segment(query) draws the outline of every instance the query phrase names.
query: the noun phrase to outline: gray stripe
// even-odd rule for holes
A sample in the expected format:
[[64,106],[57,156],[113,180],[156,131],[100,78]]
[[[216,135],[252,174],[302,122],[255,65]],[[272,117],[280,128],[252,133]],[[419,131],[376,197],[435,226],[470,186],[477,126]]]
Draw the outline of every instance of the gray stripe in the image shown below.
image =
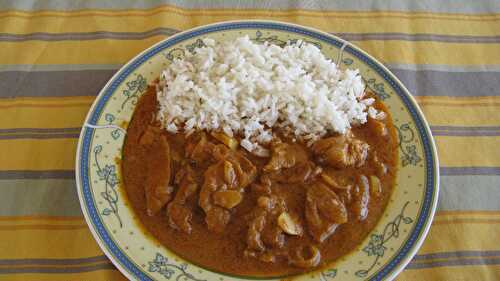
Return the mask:
[[78,265],[84,263],[107,262],[109,262],[108,258],[102,254],[101,256],[97,256],[85,258],[65,259],[0,259],[0,265]]
[[50,134],[22,134],[4,135],[0,135],[0,140],[24,139],[62,139],[73,138],[77,138],[79,137],[79,133],[67,134],[68,133],[63,134],[54,133]]
[[[438,204],[438,210],[441,211],[466,210],[487,211],[500,211],[500,195],[499,188],[500,176],[494,176],[490,175],[486,176],[470,175],[442,175],[440,185],[440,194]],[[441,168],[442,170],[446,168]]]
[[432,126],[431,128],[434,130],[469,130],[488,131],[498,131],[500,130],[500,126]]
[[68,96],[96,96],[116,71],[114,70],[83,70],[79,71],[64,71],[32,72],[16,71],[8,72],[0,72],[0,89],[1,87],[0,97],[42,97],[53,96],[57,97]]
[[440,167],[440,174],[443,175],[500,175],[500,167]]
[[396,33],[336,33],[336,35],[346,40],[351,41],[359,41],[380,40],[393,41],[391,40],[410,41],[430,41],[452,43],[481,43],[485,44],[492,43],[500,43],[500,36],[475,36],[461,35],[463,36],[455,35],[427,34],[418,34]]
[[43,33],[43,32],[24,34],[20,34],[0,33],[0,41],[11,42],[19,42],[32,40],[49,41],[66,41],[71,40],[75,41],[103,39],[126,40],[139,40],[161,35],[166,36],[172,35],[178,32],[178,30],[167,28],[158,28],[143,32],[118,32],[102,31],[79,33]]
[[[78,198],[76,192],[75,181],[68,179],[47,179],[40,177],[36,180],[25,179],[23,180],[6,180],[0,181],[0,186],[2,186],[2,196],[0,199],[0,214],[9,216],[22,215],[81,215]],[[440,199],[438,205],[438,210],[442,211],[459,210],[496,211],[500,210],[500,194],[498,191],[499,176],[445,176],[441,177]],[[17,201],[13,198],[26,198],[22,206],[12,203]],[[31,194],[28,198],[24,195],[28,193]]]
[[[75,128],[22,128],[0,129],[0,139],[20,139],[29,138],[40,139],[63,138],[78,138],[80,133],[81,127],[77,127]],[[500,127],[495,126],[481,127],[446,126],[431,126],[432,133],[436,136],[500,136]]]
[[9,129],[0,129],[0,139],[44,139],[67,138],[78,138],[80,133],[81,128],[13,128]]
[[500,72],[500,65],[451,65],[429,64],[415,64],[393,63],[387,63],[386,66],[390,69],[406,70],[415,71],[430,71],[453,72]]
[[500,251],[457,251],[453,252],[440,252],[427,254],[417,255],[413,258],[413,261],[423,261],[435,259],[445,259],[456,258],[479,257],[496,257],[500,256]]
[[28,179],[75,179],[75,170],[44,170],[40,171],[30,170],[0,170],[0,180]]
[[431,126],[431,130],[433,135],[438,136],[500,136],[500,127],[496,126],[482,127],[477,127],[445,126]]
[[0,72],[34,72],[63,71],[71,71],[94,70],[118,70],[123,64],[49,64],[35,65],[31,64],[23,65],[0,65]]
[[66,179],[26,179],[24,180],[0,180],[1,191],[0,204],[0,214],[7,216],[29,216],[33,215],[46,216],[82,216],[76,188],[74,180]]
[[465,73],[461,72],[422,71],[412,71],[400,69],[390,69],[405,85],[412,94],[418,96],[452,96],[463,97],[492,96],[500,96],[500,92],[497,88],[500,83],[500,74],[491,72],[469,72]]
[[[0,71],[0,97],[17,97],[80,96],[95,96],[117,70],[110,70],[53,71],[38,71],[34,72],[18,71]],[[427,70],[423,71],[417,71],[402,69],[392,69],[396,76],[401,79],[413,95],[420,96],[455,96],[460,97],[471,96],[500,96],[500,92],[496,89],[500,82],[500,74],[496,72],[448,72]]]
[[[28,71],[32,72],[45,71],[67,71],[90,70],[118,70],[123,64],[61,64],[39,65],[41,64],[33,65],[0,65],[0,72],[9,71]],[[415,71],[426,71],[431,70],[431,71],[454,72],[500,72],[500,65],[448,65],[426,64],[404,64],[392,63],[390,64],[385,64],[388,68]]]
[[[104,39],[125,40],[139,40],[161,35],[164,36],[170,36],[180,31],[170,28],[157,28],[142,32],[118,32],[104,31],[72,33],[46,33],[42,32],[23,34],[0,33],[0,41],[9,42],[18,42],[34,40],[47,41],[66,41],[71,40],[75,41]],[[493,44],[500,43],[500,36],[481,36],[459,35],[423,34],[391,33],[333,33],[336,35],[348,41],[360,41],[381,40],[394,41],[392,40],[409,41],[430,41],[452,43],[472,43]]]
[[58,268],[42,267],[33,267],[11,268],[0,268],[0,274],[6,274],[27,273],[43,273],[58,274],[77,273],[94,271],[103,270],[117,270],[110,262],[107,263],[94,265],[77,267]]
[[68,127],[66,128],[14,128],[0,129],[0,134],[11,133],[69,133],[80,132],[81,128],[82,127]]
[[405,268],[408,269],[420,269],[437,267],[452,266],[478,265],[496,265],[500,264],[500,258],[492,258],[488,259],[474,259],[452,260],[440,261],[425,263],[418,263],[412,262]]
[[500,4],[496,1],[492,0],[471,2],[463,0],[431,0],[409,1],[387,0],[389,1],[365,1],[361,0],[347,1],[313,1],[299,0],[289,1],[285,0],[263,1],[227,0],[214,0],[210,1],[194,0],[189,1],[181,0],[161,0],[139,1],[132,0],[112,1],[101,1],[97,0],[77,1],[54,0],[50,1],[22,0],[15,1],[6,1],[0,3],[0,8],[5,9],[15,9],[31,11],[38,10],[61,10],[66,11],[70,10],[93,9],[147,9],[166,4],[189,9],[219,9],[228,8],[251,9],[261,9],[265,10],[272,9],[278,10],[295,9],[316,10],[323,11],[328,10],[351,11],[365,11],[378,10],[401,11],[415,11],[445,13],[494,13],[500,11]]

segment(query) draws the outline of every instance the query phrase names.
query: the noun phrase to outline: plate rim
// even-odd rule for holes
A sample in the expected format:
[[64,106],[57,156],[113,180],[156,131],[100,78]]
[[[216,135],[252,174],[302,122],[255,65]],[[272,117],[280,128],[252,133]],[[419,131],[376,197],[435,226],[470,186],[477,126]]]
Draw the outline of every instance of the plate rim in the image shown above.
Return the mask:
[[[382,276],[378,276],[370,275],[369,280],[393,280],[408,264],[422,245],[430,229],[436,210],[439,197],[440,181],[439,161],[435,142],[426,118],[415,99],[402,82],[382,63],[359,47],[337,36],[312,27],[292,23],[270,20],[251,19],[249,20],[239,20],[223,21],[199,26],[177,33],[162,40],[145,49],[121,66],[102,88],[94,100],[85,117],[79,137],[76,151],[75,164],[75,179],[77,192],[81,209],[89,229],[100,248],[117,269],[130,280],[142,280],[139,276],[133,275],[116,257],[111,251],[99,233],[97,233],[95,224],[90,216],[82,190],[80,173],[82,157],[82,148],[85,136],[86,126],[95,112],[96,108],[109,88],[125,70],[154,49],[168,41],[172,41],[187,34],[216,27],[229,27],[236,24],[249,24],[254,23],[258,25],[270,24],[275,27],[289,27],[311,33],[315,33],[338,42],[343,46],[351,48],[351,51],[357,52],[368,59],[367,63],[371,61],[375,66],[380,68],[382,72],[389,76],[402,91],[400,97],[405,96],[411,106],[406,105],[408,110],[414,109],[415,115],[411,114],[413,120],[420,118],[420,123],[425,134],[418,130],[420,137],[428,142],[422,144],[424,153],[429,148],[429,154],[426,159],[432,158],[433,171],[426,170],[426,175],[432,172],[433,176],[433,185],[425,188],[425,192],[432,191],[429,209],[423,224],[417,234],[416,239],[400,260]],[[382,268],[377,271],[378,275],[393,261],[395,256],[401,253],[401,248],[409,243],[407,239],[400,248]],[[268,28],[274,30],[288,31],[286,29]],[[226,28],[231,31],[237,28]],[[424,215],[420,214],[417,219]],[[98,220],[102,219],[97,215]],[[412,232],[417,231],[412,228]]]

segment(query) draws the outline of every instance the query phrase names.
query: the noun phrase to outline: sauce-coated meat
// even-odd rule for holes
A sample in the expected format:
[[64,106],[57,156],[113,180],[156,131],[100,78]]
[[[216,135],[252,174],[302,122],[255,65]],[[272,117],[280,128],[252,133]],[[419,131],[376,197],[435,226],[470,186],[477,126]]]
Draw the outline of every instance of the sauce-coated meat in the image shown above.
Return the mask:
[[195,195],[198,189],[198,185],[196,181],[193,169],[186,162],[177,173],[175,179],[175,183],[177,184],[178,188],[174,198],[172,202],[167,205],[167,215],[170,226],[176,229],[182,230],[184,232],[189,234],[192,230],[191,222],[193,210],[192,211],[193,206],[188,205],[187,200]]
[[204,180],[199,197],[199,205],[205,212],[205,220],[209,230],[219,233],[223,231],[225,227],[229,222],[231,215],[230,210],[240,203],[243,196],[244,190],[253,180],[256,174],[256,167],[244,156],[240,152],[227,151],[223,157],[216,163],[209,167],[204,174]]
[[319,162],[329,165],[336,168],[361,167],[365,162],[368,155],[369,145],[365,142],[356,138],[351,132],[345,133],[347,134],[322,139],[314,143],[312,149]]
[[322,242],[335,232],[336,228],[340,225],[347,222],[348,215],[347,210],[344,204],[337,195],[337,194],[321,182],[316,182],[308,187],[306,201],[305,215],[309,232],[314,239],[319,242]]
[[[147,142],[148,148],[152,156],[148,165],[147,175],[145,183],[145,190],[147,206],[147,211],[150,216],[154,215],[167,203],[171,200],[174,189],[170,186],[171,170],[171,164],[170,147],[166,137],[158,134],[152,138],[151,142]],[[150,134],[149,128],[145,134]]]

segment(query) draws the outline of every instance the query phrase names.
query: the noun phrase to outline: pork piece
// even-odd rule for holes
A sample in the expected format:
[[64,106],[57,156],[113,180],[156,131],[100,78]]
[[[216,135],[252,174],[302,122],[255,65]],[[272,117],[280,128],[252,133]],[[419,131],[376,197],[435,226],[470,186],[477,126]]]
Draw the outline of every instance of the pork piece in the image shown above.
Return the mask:
[[334,192],[321,182],[317,181],[307,188],[306,201],[305,216],[307,223],[307,227],[311,236],[317,241],[321,243],[333,234],[339,225],[347,222],[348,216],[347,209],[335,192]]
[[272,183],[267,177],[262,176],[259,183],[253,184],[252,191],[257,198],[255,209],[248,215],[247,247],[245,251],[245,256],[253,257],[265,262],[275,262],[278,257],[285,258],[289,258],[288,249],[285,248],[287,236],[302,236],[304,231],[303,223],[298,216],[289,210],[286,205],[286,201],[281,196],[273,193]]
[[250,216],[249,225],[247,235],[247,252],[254,252],[252,256],[259,256],[270,250],[283,248],[285,241],[285,235],[283,229],[279,226],[278,221],[279,216],[287,211],[286,203],[283,199],[275,195],[263,195],[258,198],[256,207]]
[[330,170],[321,172],[319,178],[330,188],[337,194],[343,204],[347,206],[352,200],[352,191],[355,184],[356,179],[350,176],[343,174],[343,171],[337,170]]
[[209,141],[204,131],[199,133],[195,133],[187,139],[186,145],[185,149],[186,157],[198,163],[204,163],[209,162],[213,163],[219,160],[224,158],[229,152],[229,148],[222,144],[217,145]]
[[300,145],[294,144],[281,143],[277,143],[272,146],[272,152],[270,161],[263,168],[265,172],[276,171],[286,168],[291,168],[300,163],[308,162],[308,157],[306,152]]
[[351,167],[360,167],[364,165],[368,155],[369,145],[366,143],[358,139],[350,132],[349,132],[344,135],[335,136],[319,140],[312,145],[312,150],[318,162],[322,164],[326,164],[335,168],[341,169]]
[[272,150],[271,158],[268,163],[264,166],[263,170],[269,173],[269,177],[281,183],[299,183],[307,181],[314,174],[315,166],[312,162],[309,161],[307,153],[302,146],[296,144],[278,143],[273,145]]
[[167,207],[167,216],[169,224],[172,228],[180,230],[188,234],[190,234],[192,230],[191,222],[193,211],[191,206],[187,204],[187,200],[195,195],[198,189],[198,185],[195,180],[194,172],[188,163],[184,163],[176,174],[175,181],[178,187],[178,189],[172,202],[169,203]]
[[358,179],[353,191],[353,195],[352,201],[349,208],[353,211],[356,220],[362,221],[365,220],[368,215],[368,206],[370,198],[370,191],[369,182],[367,176],[361,175]]
[[239,152],[228,152],[222,159],[208,168],[204,175],[204,182],[200,192],[198,205],[204,210],[206,216],[205,219],[209,230],[219,233],[223,231],[230,219],[230,209],[234,207],[240,203],[242,199],[244,190],[254,179],[257,171],[256,167],[244,156]]
[[373,132],[373,134],[379,137],[384,137],[388,135],[388,130],[384,122],[374,119],[369,117],[367,123],[368,128]]
[[157,135],[148,146],[149,147],[148,151],[151,155],[148,165],[147,173],[145,183],[145,192],[147,212],[149,216],[153,216],[172,199],[173,187],[169,185],[171,178],[171,156],[170,147],[165,135]]

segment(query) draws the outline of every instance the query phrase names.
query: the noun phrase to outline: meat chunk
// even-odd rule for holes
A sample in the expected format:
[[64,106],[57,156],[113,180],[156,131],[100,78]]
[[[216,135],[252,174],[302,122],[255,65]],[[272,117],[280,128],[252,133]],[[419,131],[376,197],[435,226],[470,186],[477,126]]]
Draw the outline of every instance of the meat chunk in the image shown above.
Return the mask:
[[217,145],[209,141],[205,133],[201,131],[200,133],[196,133],[189,137],[186,143],[185,151],[186,153],[186,157],[198,163],[215,162],[225,157],[229,152],[229,148],[223,144]]
[[254,180],[257,170],[250,160],[246,159],[240,152],[230,152],[225,155],[225,157],[207,169],[204,175],[204,182],[200,191],[198,204],[204,211],[206,216],[205,219],[209,230],[220,233],[223,231],[230,219],[230,209],[236,206],[242,200],[244,189]]
[[269,173],[269,177],[281,183],[299,183],[307,181],[313,174],[315,167],[313,163],[309,161],[307,153],[302,146],[295,144],[280,143],[273,145],[271,157],[270,161],[264,166],[263,170]]
[[368,155],[369,145],[366,143],[358,139],[350,132],[349,132],[344,135],[326,138],[313,143],[312,150],[318,162],[340,169],[350,167],[361,167],[365,162]]
[[362,221],[367,218],[368,212],[368,206],[370,198],[370,191],[369,182],[367,176],[361,175],[358,179],[353,191],[353,199],[350,206],[352,211],[353,211],[354,215],[357,220]]
[[321,255],[320,251],[316,246],[312,245],[306,245],[297,247],[289,258],[290,263],[298,267],[305,268],[310,268],[318,266],[321,260]]
[[333,234],[338,226],[339,225],[347,222],[347,210],[336,193],[329,189],[326,185],[321,182],[316,182],[308,188],[306,196],[306,202],[305,215],[309,232],[312,237],[317,241],[321,243]]
[[257,255],[259,256],[270,253],[274,250],[283,248],[285,244],[285,235],[283,230],[278,223],[280,215],[287,211],[285,201],[281,198],[273,195],[272,195],[258,197],[256,209],[252,212],[247,234],[247,250],[256,252],[252,255]]
[[278,143],[273,145],[272,150],[271,158],[269,162],[264,167],[264,171],[268,172],[273,171],[277,171],[281,169],[287,168],[291,168],[300,163],[308,162],[308,157],[306,151],[299,145],[283,143]]
[[187,205],[186,202],[189,198],[194,196],[198,189],[198,185],[195,180],[193,169],[189,165],[185,163],[176,175],[175,182],[178,186],[178,189],[172,202],[167,205],[167,216],[169,224],[172,228],[180,230],[186,233],[190,234],[192,230],[191,221],[193,212],[192,207]]
[[147,173],[145,183],[145,191],[147,211],[148,215],[153,216],[172,199],[173,187],[169,185],[171,177],[171,158],[170,147],[166,137],[163,135],[159,135],[149,146],[149,152],[151,155],[148,165]]
[[250,222],[248,227],[247,238],[247,245],[248,249],[260,251],[264,251],[265,247],[261,237],[261,233],[265,227],[266,221],[266,211],[262,210],[260,212],[256,213],[254,218]]
[[198,204],[205,211],[205,219],[208,229],[215,232],[220,233],[224,230],[225,226],[229,221],[230,214],[229,210],[214,204],[212,196],[216,191],[227,190],[227,184],[225,184],[223,174],[223,161],[209,167],[204,174],[204,182],[200,191]]
[[368,118],[367,126],[368,126],[373,133],[375,135],[379,137],[384,137],[388,135],[388,131],[386,126],[385,123],[382,122],[378,120],[372,118]]

